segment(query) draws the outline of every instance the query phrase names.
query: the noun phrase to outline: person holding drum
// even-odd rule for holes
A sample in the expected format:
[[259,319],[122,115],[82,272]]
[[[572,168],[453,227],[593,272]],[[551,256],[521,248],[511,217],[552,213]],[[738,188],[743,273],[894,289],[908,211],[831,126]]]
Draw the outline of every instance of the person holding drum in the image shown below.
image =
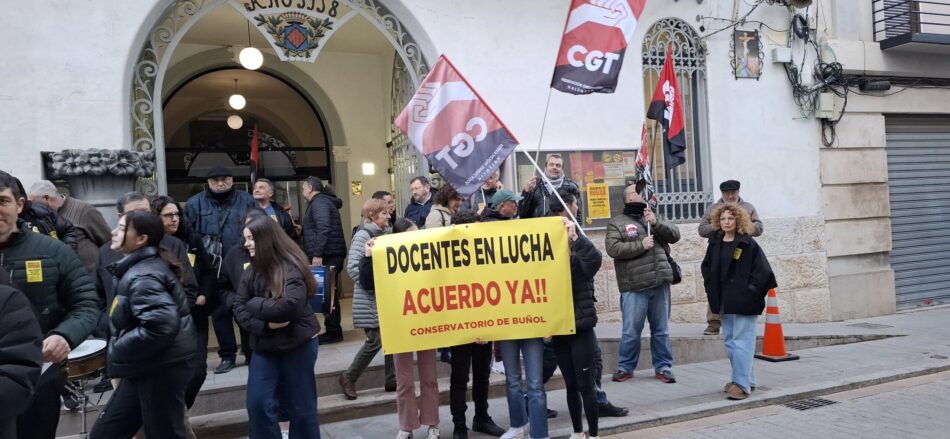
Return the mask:
[[17,417],[17,434],[19,438],[40,439],[54,439],[58,424],[61,405],[60,398],[65,382],[63,363],[71,350],[79,346],[90,334],[100,318],[99,301],[92,281],[73,250],[62,242],[41,234],[32,232],[17,221],[18,214],[25,206],[25,196],[16,179],[8,173],[0,171],[0,257],[4,269],[10,271],[11,278],[29,300],[37,316],[44,338],[42,344],[43,361],[51,364],[40,377],[28,409]]
[[194,374],[192,361],[197,348],[197,335],[190,311],[189,300],[181,281],[188,269],[159,245],[164,234],[161,219],[153,213],[133,211],[122,216],[112,234],[112,249],[126,256],[108,267],[115,277],[115,295],[108,307],[110,338],[108,349],[108,370],[110,377],[123,379],[93,427],[90,437],[96,439],[131,438],[141,427],[149,438],[186,438],[185,419],[185,389]]
[[256,439],[281,439],[277,410],[278,404],[287,409],[290,423],[290,438],[320,438],[314,368],[318,353],[318,341],[316,337],[320,326],[307,300],[316,293],[317,284],[310,271],[310,264],[302,250],[293,242],[275,221],[266,217],[249,220],[243,231],[244,243],[250,256],[250,265],[242,276],[232,309],[238,324],[249,333],[251,347],[254,353],[248,372],[246,403],[249,420],[249,436]]

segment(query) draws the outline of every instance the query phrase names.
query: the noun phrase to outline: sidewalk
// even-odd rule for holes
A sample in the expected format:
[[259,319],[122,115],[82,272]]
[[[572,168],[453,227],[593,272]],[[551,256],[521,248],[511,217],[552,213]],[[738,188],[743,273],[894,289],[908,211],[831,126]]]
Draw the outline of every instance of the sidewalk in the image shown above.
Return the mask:
[[[729,379],[730,369],[727,359],[673,367],[678,383],[664,384],[653,378],[651,372],[637,373],[635,379],[624,383],[613,383],[605,375],[604,388],[614,405],[630,407],[630,415],[623,418],[605,418],[600,420],[601,436],[780,403],[927,374],[950,370],[950,306],[929,309],[874,318],[832,323],[783,325],[786,337],[825,335],[836,336],[883,334],[900,336],[880,340],[801,350],[796,352],[802,359],[793,362],[771,363],[757,360],[755,364],[759,388],[750,398],[740,402],[726,400],[721,388]],[[398,430],[396,413],[322,425],[323,438],[345,439],[393,437]],[[547,392],[548,406],[561,414],[549,421],[550,437],[567,437],[572,432],[563,389]],[[499,425],[508,427],[507,405],[503,397],[490,400],[490,413]],[[670,336],[685,337],[700,334],[705,325],[673,325]],[[443,405],[440,409],[442,436],[451,438],[452,424],[448,407]],[[615,338],[619,333],[619,324],[598,325],[598,335],[603,339]],[[615,365],[607,362],[604,373],[610,373]],[[425,430],[418,430],[415,435],[422,437]],[[488,437],[475,433],[471,437]]]

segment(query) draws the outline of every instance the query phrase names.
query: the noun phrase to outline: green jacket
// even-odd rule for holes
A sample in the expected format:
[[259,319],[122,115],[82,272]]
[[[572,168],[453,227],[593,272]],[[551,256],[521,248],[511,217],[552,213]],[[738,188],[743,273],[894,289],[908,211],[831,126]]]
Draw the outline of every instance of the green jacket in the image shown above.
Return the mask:
[[610,219],[607,225],[605,242],[607,254],[614,259],[617,282],[620,292],[633,292],[640,291],[666,283],[671,283],[674,277],[667,256],[669,245],[680,240],[680,234],[676,225],[663,219],[657,213],[657,224],[651,227],[651,234],[655,236],[655,246],[648,250],[643,249],[642,240],[647,237],[647,227],[642,218],[620,214]]
[[100,302],[93,282],[76,255],[66,244],[44,235],[26,230],[22,230],[11,235],[7,243],[0,245],[0,265],[7,271],[18,288],[26,295],[32,306],[45,336],[56,334],[64,337],[72,349],[85,341],[97,324],[100,316]]

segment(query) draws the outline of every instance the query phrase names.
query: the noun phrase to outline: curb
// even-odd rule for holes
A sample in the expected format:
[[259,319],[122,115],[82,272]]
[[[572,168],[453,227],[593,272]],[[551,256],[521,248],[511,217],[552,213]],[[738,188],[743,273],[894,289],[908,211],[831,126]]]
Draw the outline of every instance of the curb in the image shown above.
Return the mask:
[[[599,435],[604,436],[673,424],[713,416],[781,404],[807,398],[826,395],[896,381],[943,372],[950,371],[950,364],[912,367],[858,377],[848,380],[837,380],[830,383],[801,386],[785,390],[782,394],[758,399],[748,399],[741,401],[731,401],[725,400],[672,410],[668,414],[659,416],[634,416],[627,418],[631,421],[617,425],[599,425]],[[571,433],[568,428],[551,431],[551,437],[569,437]]]

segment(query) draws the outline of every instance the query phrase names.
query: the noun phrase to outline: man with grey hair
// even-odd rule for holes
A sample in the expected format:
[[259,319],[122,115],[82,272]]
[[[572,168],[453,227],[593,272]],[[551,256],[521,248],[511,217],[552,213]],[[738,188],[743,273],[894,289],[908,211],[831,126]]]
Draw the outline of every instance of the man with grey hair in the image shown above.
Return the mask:
[[294,224],[290,216],[281,205],[274,201],[275,191],[275,185],[271,180],[264,178],[258,178],[254,184],[252,195],[260,208],[270,217],[276,221],[290,238],[296,240],[297,234]]
[[625,204],[622,213],[610,219],[607,225],[605,244],[608,255],[614,258],[616,276],[621,297],[622,333],[618,356],[618,367],[612,378],[616,383],[632,379],[640,353],[640,338],[645,321],[649,320],[651,335],[650,344],[655,377],[664,383],[675,383],[675,378],[671,369],[673,361],[668,325],[671,302],[671,286],[673,279],[673,269],[668,258],[670,245],[680,240],[680,233],[676,225],[655,214],[636,191],[634,185],[629,185],[623,192]]
[[76,247],[79,258],[87,272],[91,274],[96,273],[99,254],[99,247],[110,241],[111,231],[102,214],[89,203],[61,194],[53,183],[48,180],[41,180],[32,184],[28,192],[30,202],[46,205],[60,217],[71,222],[76,232]]
[[[533,176],[525,183],[522,193],[522,199],[519,203],[519,215],[520,219],[533,218],[540,218],[546,216],[549,212],[549,198],[556,198],[556,191],[562,188],[568,191],[581,203],[581,195],[578,184],[564,174],[563,165],[563,157],[559,154],[554,153],[546,155],[544,173],[548,183],[538,176]],[[579,211],[578,222],[583,225],[581,216],[583,212]]]

